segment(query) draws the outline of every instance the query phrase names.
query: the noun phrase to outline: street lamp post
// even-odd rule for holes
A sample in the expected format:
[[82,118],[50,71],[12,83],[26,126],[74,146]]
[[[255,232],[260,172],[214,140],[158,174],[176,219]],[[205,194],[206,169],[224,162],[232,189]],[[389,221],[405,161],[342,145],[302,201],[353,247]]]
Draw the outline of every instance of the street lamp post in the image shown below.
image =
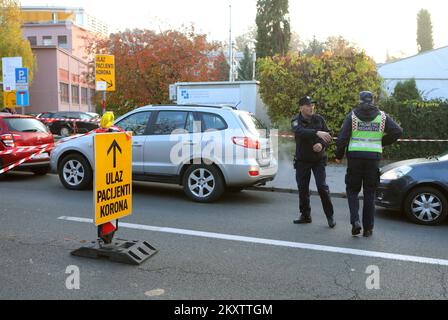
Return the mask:
[[232,33],[232,7],[230,2],[229,7],[229,13],[230,17],[229,26],[229,68],[230,66],[229,73],[229,82],[233,82],[234,81],[233,64],[233,52]]

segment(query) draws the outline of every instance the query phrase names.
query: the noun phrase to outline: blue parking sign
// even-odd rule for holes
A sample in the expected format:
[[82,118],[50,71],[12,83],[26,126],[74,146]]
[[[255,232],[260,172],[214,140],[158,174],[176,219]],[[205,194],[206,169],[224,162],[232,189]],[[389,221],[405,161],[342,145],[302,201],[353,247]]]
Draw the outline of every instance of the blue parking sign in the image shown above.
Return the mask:
[[28,68],[16,68],[16,84],[27,85],[28,85]]

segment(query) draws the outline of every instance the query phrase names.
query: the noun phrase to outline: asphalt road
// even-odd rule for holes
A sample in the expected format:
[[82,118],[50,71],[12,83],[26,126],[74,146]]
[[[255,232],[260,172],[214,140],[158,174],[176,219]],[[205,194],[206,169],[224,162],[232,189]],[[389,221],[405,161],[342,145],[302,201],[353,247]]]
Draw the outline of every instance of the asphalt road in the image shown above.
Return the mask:
[[[313,224],[302,226],[291,224],[297,213],[297,195],[254,191],[227,194],[216,204],[199,204],[188,201],[179,187],[144,183],[134,183],[134,214],[121,221],[134,225],[119,228],[118,237],[131,240],[145,240],[158,249],[158,253],[138,267],[119,264],[103,260],[93,260],[71,256],[69,252],[96,238],[96,229],[92,223],[77,222],[58,219],[62,216],[93,219],[93,191],[74,192],[64,189],[55,175],[39,177],[24,173],[11,173],[0,179],[1,206],[0,211],[0,299],[172,299],[191,300],[202,299],[273,300],[306,299],[448,299],[448,252],[446,248],[448,224],[436,227],[425,227],[411,224],[400,214],[378,209],[374,238],[353,238],[350,233],[346,199],[334,199],[337,226],[333,231],[328,228],[317,197],[312,198]],[[80,269],[80,290],[66,289],[66,268],[73,265]],[[366,285],[374,275],[377,289],[368,289]],[[148,225],[152,231],[144,230]]]

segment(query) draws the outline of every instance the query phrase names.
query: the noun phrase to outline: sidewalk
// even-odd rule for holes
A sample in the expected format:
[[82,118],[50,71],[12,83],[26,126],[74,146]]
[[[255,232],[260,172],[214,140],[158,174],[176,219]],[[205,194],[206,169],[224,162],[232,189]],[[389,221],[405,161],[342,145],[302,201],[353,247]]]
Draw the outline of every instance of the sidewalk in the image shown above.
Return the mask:
[[[277,176],[272,182],[268,182],[265,186],[256,187],[257,190],[266,191],[272,191],[290,193],[298,193],[298,190],[292,161],[285,159],[281,159],[279,162],[279,167]],[[330,191],[333,196],[345,197],[346,193],[345,179],[346,171],[346,165],[329,164],[326,169],[327,177],[327,184],[329,185]],[[310,190],[313,194],[317,194],[317,187],[313,176],[312,174],[310,185]]]

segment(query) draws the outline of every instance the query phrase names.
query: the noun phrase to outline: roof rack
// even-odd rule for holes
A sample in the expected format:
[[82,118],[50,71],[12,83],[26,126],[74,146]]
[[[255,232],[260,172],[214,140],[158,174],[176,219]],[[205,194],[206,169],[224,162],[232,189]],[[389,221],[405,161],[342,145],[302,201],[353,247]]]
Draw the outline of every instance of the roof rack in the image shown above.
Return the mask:
[[230,108],[234,110],[238,110],[238,108],[234,106],[230,105],[211,105],[193,104],[181,104],[183,105],[178,104],[173,106],[186,107],[200,107],[215,108],[217,109]]

